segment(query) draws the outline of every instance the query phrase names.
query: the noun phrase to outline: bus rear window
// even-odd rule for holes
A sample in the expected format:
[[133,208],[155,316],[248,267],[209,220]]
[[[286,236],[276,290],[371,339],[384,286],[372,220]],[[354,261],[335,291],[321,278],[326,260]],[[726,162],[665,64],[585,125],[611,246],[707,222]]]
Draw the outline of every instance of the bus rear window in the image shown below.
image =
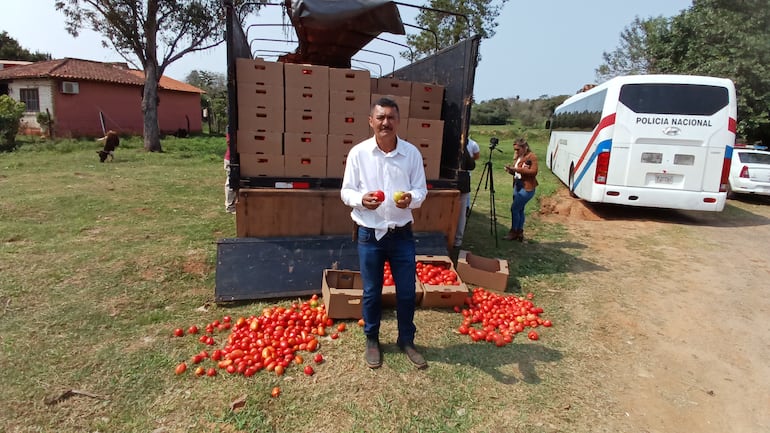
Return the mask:
[[728,89],[724,87],[692,84],[669,84],[658,83],[654,84],[626,84],[621,87],[619,101],[636,113],[645,114],[694,115],[711,116],[728,105],[729,98]]

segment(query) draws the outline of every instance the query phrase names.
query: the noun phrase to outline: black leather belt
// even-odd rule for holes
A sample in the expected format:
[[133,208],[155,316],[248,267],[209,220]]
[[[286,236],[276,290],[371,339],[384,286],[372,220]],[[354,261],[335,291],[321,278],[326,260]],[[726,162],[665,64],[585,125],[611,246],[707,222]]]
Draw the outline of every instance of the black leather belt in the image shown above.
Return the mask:
[[[411,232],[412,228],[412,223],[410,222],[403,226],[399,227],[389,228],[387,232],[391,234],[407,232]],[[354,223],[353,237],[352,238],[355,242],[358,238],[357,232],[359,227],[363,228],[370,231],[374,232],[374,229],[368,228],[369,227],[360,226]]]
[[412,230],[412,223],[410,222],[403,226],[399,227],[390,228],[388,229],[388,233],[397,233],[408,232]]

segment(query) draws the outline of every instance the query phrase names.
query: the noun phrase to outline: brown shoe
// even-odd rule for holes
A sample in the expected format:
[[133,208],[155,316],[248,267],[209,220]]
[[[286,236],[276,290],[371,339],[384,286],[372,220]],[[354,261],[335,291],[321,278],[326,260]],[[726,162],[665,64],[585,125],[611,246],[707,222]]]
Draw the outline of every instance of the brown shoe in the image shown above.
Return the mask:
[[515,240],[522,242],[524,241],[524,234],[523,230],[517,230],[516,236]]
[[399,342],[397,344],[402,351],[404,352],[411,363],[414,364],[417,369],[424,369],[428,367],[428,365],[423,356],[418,352],[413,344],[402,344]]
[[509,231],[507,235],[503,237],[504,240],[513,241],[511,240],[517,239],[517,230],[513,230],[513,229]]
[[378,339],[368,337],[366,344],[365,359],[366,363],[369,368],[374,369],[378,368],[382,366],[382,358],[381,351]]

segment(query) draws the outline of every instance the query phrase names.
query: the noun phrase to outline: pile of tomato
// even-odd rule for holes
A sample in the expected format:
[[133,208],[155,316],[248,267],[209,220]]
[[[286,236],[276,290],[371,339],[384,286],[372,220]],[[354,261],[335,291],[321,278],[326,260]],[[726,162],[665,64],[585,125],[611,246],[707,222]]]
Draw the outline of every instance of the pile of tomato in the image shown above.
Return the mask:
[[459,277],[451,267],[451,263],[441,262],[427,262],[417,261],[416,268],[417,276],[420,282],[431,285],[460,285]]
[[[316,372],[310,363],[306,364],[301,352],[315,353],[320,345],[318,337],[327,335],[327,327],[334,327],[334,320],[328,317],[325,307],[318,299],[318,295],[313,295],[310,300],[301,303],[294,303],[289,308],[278,306],[265,308],[260,316],[240,317],[234,320],[229,315],[205,325],[206,333],[200,336],[199,341],[208,346],[214,346],[216,342],[213,335],[218,331],[229,331],[223,348],[211,351],[203,350],[191,357],[190,362],[197,367],[193,370],[196,376],[216,376],[219,370],[231,374],[240,374],[249,377],[262,370],[273,372],[280,377],[293,364],[299,366],[304,364],[303,373],[309,376]],[[339,333],[346,330],[346,323],[338,323],[335,332],[328,336],[334,340],[339,337]],[[187,369],[187,362],[181,362],[175,369],[176,374],[183,374]],[[324,356],[319,352],[313,355],[313,362],[318,365],[324,362]],[[187,334],[199,334],[198,326],[194,325],[187,329]],[[185,335],[185,331],[180,327],[174,330],[174,336],[180,337]],[[215,364],[206,369],[202,364],[209,361]]]
[[465,308],[456,307],[455,311],[463,315],[463,321],[457,330],[460,334],[467,335],[473,342],[484,341],[493,343],[500,348],[512,342],[516,334],[525,332],[528,328],[532,329],[526,335],[531,340],[539,340],[539,333],[533,329],[540,326],[547,327],[552,327],[552,321],[539,317],[543,312],[542,308],[536,306],[532,301],[534,295],[529,293],[524,297],[506,296],[491,292],[479,287],[473,289],[471,296],[465,299]]
[[[416,274],[420,282],[424,284],[437,285],[460,285],[459,276],[451,268],[450,263],[438,262],[426,262],[418,261],[416,264]],[[392,272],[389,261],[385,261],[384,271],[383,286],[392,286],[394,283]]]

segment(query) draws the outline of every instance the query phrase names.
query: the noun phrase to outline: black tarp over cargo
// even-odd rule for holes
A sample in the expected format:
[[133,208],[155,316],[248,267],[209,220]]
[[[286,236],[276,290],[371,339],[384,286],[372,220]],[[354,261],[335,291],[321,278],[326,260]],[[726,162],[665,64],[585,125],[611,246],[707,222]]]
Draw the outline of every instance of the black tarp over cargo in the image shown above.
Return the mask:
[[307,63],[342,68],[350,68],[352,57],[381,33],[388,33],[402,35],[406,33],[396,4],[392,1],[374,0],[348,0],[340,1],[318,0],[285,0],[290,19],[298,36],[299,46],[296,51],[281,58],[281,60],[291,63]]

